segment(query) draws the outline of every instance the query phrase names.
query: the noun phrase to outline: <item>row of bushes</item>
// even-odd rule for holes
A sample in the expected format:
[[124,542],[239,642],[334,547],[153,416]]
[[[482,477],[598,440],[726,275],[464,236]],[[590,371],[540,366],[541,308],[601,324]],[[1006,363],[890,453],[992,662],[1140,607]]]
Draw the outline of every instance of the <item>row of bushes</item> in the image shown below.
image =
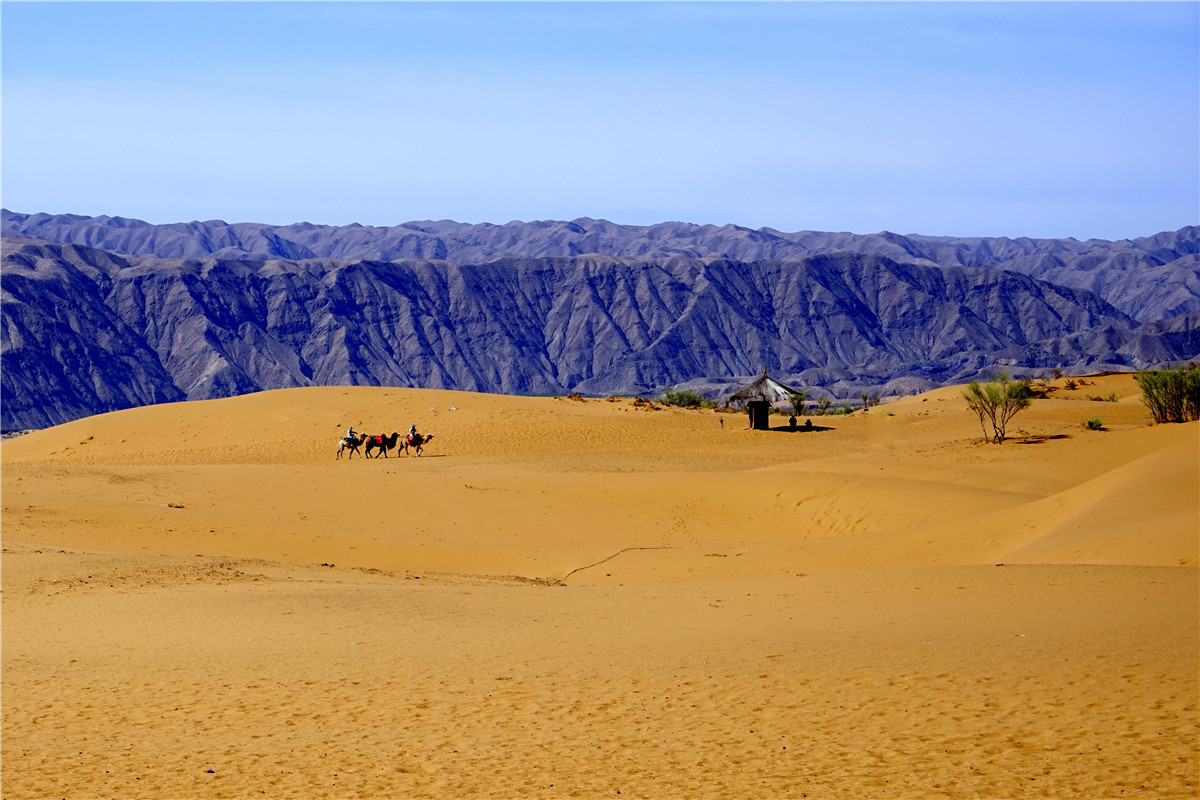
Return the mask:
[[[791,405],[796,414],[803,414],[806,410],[817,415],[849,413],[854,409],[847,400],[836,407],[830,397],[819,397],[814,407],[808,410],[808,392],[799,392],[789,396]],[[659,400],[663,405],[687,408],[712,408],[718,406],[716,402],[691,390],[669,388],[664,390]],[[861,396],[863,409],[880,404],[881,398],[879,393],[869,394],[864,392]]]

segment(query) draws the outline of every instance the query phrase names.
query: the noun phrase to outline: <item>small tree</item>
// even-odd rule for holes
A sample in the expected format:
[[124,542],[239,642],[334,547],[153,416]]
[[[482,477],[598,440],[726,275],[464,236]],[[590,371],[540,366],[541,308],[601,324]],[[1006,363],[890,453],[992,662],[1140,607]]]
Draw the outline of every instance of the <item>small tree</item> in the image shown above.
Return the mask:
[[789,401],[796,414],[803,414],[807,398],[807,391],[802,390],[797,392],[789,394]]
[[863,409],[867,409],[879,404],[880,400],[880,394],[876,393],[870,394],[864,391],[860,395]]
[[[998,444],[1003,442],[1006,435],[1007,424],[1016,414],[1030,405],[1031,401],[1028,388],[1019,382],[1010,382],[1008,374],[1002,373],[993,379],[982,384],[977,381],[971,382],[963,394],[970,408],[979,418],[985,440]],[[992,429],[989,437],[987,426]]]
[[1156,422],[1161,423],[1190,421],[1200,419],[1200,370],[1194,363],[1174,369],[1143,371],[1136,374],[1136,380],[1143,393],[1143,401],[1147,406]]
[[832,399],[828,397],[822,397],[818,399],[818,413],[822,415],[827,414],[832,404]]

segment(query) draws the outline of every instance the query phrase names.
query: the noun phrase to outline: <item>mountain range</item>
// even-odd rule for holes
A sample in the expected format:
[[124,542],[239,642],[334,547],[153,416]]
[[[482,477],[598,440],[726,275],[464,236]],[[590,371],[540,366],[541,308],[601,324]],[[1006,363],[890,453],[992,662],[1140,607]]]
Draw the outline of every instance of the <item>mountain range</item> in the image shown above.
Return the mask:
[[3,265],[0,271],[0,428],[41,427],[104,411],[165,401],[219,397],[276,387],[347,384],[421,386],[510,393],[646,393],[681,384],[718,395],[766,368],[782,380],[836,396],[857,396],[858,390],[920,389],[1005,368],[1015,372],[1054,367],[1070,371],[1140,367],[1191,359],[1200,354],[1200,227],[1129,240],[968,238],[805,232],[668,223],[632,227],[595,219],[492,225],[415,221],[392,227],[238,224],[216,221],[158,225],[124,218],[3,212]]

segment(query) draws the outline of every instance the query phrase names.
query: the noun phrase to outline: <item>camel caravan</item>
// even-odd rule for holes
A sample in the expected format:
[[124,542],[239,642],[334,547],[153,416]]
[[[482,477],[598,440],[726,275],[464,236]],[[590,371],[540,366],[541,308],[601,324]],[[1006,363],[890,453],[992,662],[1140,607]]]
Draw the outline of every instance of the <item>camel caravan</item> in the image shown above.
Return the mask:
[[424,446],[434,438],[434,434],[420,434],[413,426],[407,435],[403,436],[397,432],[372,435],[355,433],[351,427],[345,436],[339,439],[336,456],[340,460],[345,453],[350,460],[355,453],[361,453],[366,458],[377,458],[381,454],[386,458],[391,450],[398,448],[407,456],[411,449],[417,457],[421,456]]

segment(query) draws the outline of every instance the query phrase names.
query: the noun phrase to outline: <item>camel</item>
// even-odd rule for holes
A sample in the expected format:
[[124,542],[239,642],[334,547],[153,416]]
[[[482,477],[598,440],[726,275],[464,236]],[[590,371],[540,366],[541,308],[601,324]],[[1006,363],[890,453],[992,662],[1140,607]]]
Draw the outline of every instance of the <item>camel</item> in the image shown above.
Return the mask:
[[406,436],[400,445],[404,450],[406,456],[410,447],[415,451],[416,456],[420,456],[422,452],[423,446],[434,438],[434,434],[423,435],[418,433],[418,434]]
[[344,451],[349,450],[348,458],[352,458],[354,453],[359,451],[358,450],[368,438],[367,434],[362,434],[355,436],[347,436],[340,438],[336,458],[340,459]]
[[382,434],[367,437],[364,450],[364,455],[367,459],[372,457],[372,451],[377,449],[381,451],[384,457],[388,457],[389,450],[395,448],[400,437],[399,432],[393,432],[390,436]]

